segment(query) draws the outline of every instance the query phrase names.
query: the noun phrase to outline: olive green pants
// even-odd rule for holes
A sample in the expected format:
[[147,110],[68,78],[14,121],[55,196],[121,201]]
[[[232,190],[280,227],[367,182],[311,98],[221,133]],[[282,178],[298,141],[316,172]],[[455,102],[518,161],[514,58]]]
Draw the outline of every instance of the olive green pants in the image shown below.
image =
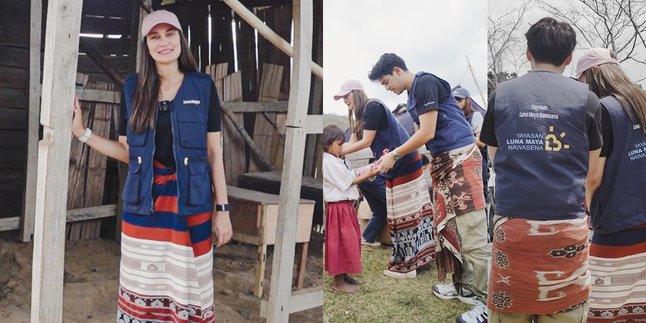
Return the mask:
[[487,242],[488,238],[487,231],[486,214],[484,208],[456,216],[455,218],[462,251],[463,266],[462,277],[462,284],[476,294],[480,300],[484,302],[487,296],[488,276],[488,261],[490,257],[490,247]]
[[568,311],[550,314],[539,314],[539,315],[519,313],[506,313],[488,310],[488,323],[528,323],[532,322],[539,323],[585,323],[588,315],[589,304],[586,300],[584,304],[574,309]]

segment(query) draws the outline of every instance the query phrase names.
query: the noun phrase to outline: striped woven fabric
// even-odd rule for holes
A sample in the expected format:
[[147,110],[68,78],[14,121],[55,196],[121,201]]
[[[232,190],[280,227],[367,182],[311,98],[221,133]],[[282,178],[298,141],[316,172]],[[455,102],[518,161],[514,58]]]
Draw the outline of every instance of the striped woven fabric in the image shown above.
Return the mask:
[[608,235],[594,234],[590,250],[589,268],[592,276],[592,285],[590,299],[590,307],[588,315],[588,322],[646,322],[646,224]]
[[178,215],[177,202],[177,185],[174,169],[169,169],[156,162],[153,191],[154,205],[154,213],[150,215],[138,215],[125,212],[123,216],[121,250],[120,279],[117,322],[214,322],[214,302],[212,268],[213,264],[211,233],[211,212],[185,216]]
[[395,272],[409,272],[429,263],[435,259],[435,242],[433,237],[432,210],[431,201],[421,167],[421,156],[417,154],[398,168],[391,179],[386,179],[387,222],[393,244],[393,253],[388,265],[388,269]]

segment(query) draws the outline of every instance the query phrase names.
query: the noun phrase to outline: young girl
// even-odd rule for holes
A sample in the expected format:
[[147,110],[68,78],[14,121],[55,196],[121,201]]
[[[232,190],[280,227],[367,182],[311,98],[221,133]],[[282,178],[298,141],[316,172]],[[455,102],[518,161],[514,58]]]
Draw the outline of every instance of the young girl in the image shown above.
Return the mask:
[[324,153],[322,162],[323,170],[323,198],[326,203],[325,256],[325,268],[329,275],[334,277],[333,290],[342,292],[353,293],[358,290],[358,281],[350,276],[350,273],[357,274],[361,272],[361,235],[356,213],[352,201],[359,198],[359,192],[354,185],[376,174],[376,169],[370,168],[365,172],[357,176],[355,172],[348,169],[343,160],[339,158],[344,140],[344,132],[335,125],[330,125],[324,128],[322,143]]

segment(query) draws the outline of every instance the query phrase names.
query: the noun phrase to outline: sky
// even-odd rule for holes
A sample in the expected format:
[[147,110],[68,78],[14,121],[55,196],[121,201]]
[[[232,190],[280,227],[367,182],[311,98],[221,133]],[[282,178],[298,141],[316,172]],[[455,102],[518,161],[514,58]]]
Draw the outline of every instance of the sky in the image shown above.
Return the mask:
[[482,99],[469,70],[465,55],[469,59],[479,86],[486,97],[486,74],[487,64],[486,41],[486,25],[487,1],[460,0],[446,1],[411,0],[403,1],[381,0],[325,0],[324,11],[324,83],[323,96],[324,112],[347,116],[347,108],[342,100],[335,101],[332,96],[337,93],[345,80],[356,79],[362,83],[369,98],[375,98],[384,101],[392,111],[398,103],[405,103],[407,99],[406,91],[398,96],[391,92],[387,92],[380,84],[370,81],[367,77],[373,65],[383,53],[392,52],[403,58],[410,72],[426,71],[446,80],[453,86],[460,85],[468,90],[476,101],[482,105]]
[[[518,35],[523,43],[523,49],[525,43],[525,39],[523,35],[532,24],[546,16],[551,16],[548,12],[539,7],[535,0],[531,5],[531,9],[526,13],[518,31]],[[500,15],[519,7],[521,1],[517,0],[488,0],[488,9],[489,15]],[[628,76],[635,81],[646,77],[646,65],[628,62],[624,62],[620,64]],[[583,43],[581,35],[577,34],[577,38],[578,42],[573,55],[573,62],[565,70],[563,74],[567,76],[574,76],[576,63],[578,59],[588,48],[587,43]],[[571,4],[577,4],[577,0],[554,0],[549,3],[555,6],[567,7]],[[529,62],[519,68],[516,72],[519,76],[525,74],[529,69]],[[642,58],[646,56],[646,48],[637,47],[637,51],[640,52]],[[640,82],[641,86],[646,89],[646,80]],[[524,49],[518,53],[518,55],[524,55]],[[513,71],[513,67],[508,69]]]

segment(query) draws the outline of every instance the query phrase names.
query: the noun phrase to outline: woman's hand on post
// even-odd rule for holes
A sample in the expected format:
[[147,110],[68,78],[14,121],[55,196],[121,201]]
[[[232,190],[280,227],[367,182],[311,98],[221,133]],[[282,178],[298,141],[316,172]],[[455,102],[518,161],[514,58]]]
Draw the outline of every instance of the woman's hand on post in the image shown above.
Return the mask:
[[218,241],[217,242],[216,247],[220,247],[228,242],[231,238],[233,233],[229,215],[229,211],[215,211],[213,218],[213,232],[217,237]]
[[78,138],[84,135],[85,131],[85,127],[83,119],[83,115],[78,97],[78,96],[75,95],[74,104],[73,116],[72,127],[72,132],[75,137]]

